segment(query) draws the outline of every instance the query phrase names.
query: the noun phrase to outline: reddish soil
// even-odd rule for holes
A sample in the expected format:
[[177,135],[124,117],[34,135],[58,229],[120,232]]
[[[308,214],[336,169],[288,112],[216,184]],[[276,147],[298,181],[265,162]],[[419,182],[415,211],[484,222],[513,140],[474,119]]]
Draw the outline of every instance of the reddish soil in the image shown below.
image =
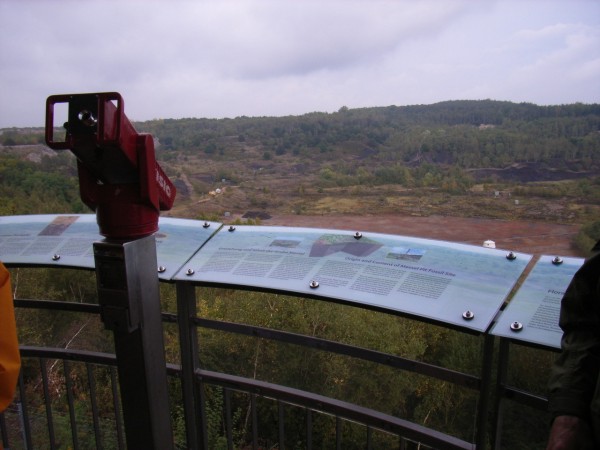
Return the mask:
[[489,239],[495,241],[497,248],[538,255],[581,256],[579,252],[572,247],[572,242],[579,229],[578,225],[555,224],[543,222],[509,221],[490,219],[465,218],[442,216],[430,216],[426,217],[393,215],[376,215],[370,216],[344,215],[311,216],[295,215],[275,215],[270,219],[262,221],[263,225],[272,225],[315,228],[338,229],[365,232],[365,231],[440,240],[477,245],[482,245],[484,241]]

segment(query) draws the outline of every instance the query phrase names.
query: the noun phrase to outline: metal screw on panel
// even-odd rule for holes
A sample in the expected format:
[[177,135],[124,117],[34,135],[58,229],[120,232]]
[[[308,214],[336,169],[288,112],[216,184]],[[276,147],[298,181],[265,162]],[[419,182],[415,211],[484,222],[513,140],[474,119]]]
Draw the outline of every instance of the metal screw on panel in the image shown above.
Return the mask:
[[210,227],[210,223],[206,222],[204,222],[203,227],[204,228],[208,228]]
[[54,261],[58,261],[61,257],[59,254],[55,254],[52,256],[52,260]]
[[523,324],[517,321],[514,321],[510,326],[511,330],[517,332],[522,330],[523,328]]
[[517,257],[514,252],[510,251],[506,256],[507,259],[510,260],[515,260]]
[[319,287],[319,285],[318,281],[314,280],[312,281],[311,281],[309,286],[311,287],[309,288],[315,289]]
[[236,228],[232,225],[231,225],[228,230],[230,232],[236,231],[235,230]]
[[557,265],[559,265],[563,263],[563,259],[558,256],[557,256],[552,260],[552,264]]
[[362,233],[358,232],[357,231],[354,235],[354,238],[358,240],[359,239],[362,237]]
[[161,265],[161,266],[158,267],[158,273],[164,273],[166,271],[166,267]]
[[187,268],[186,275],[189,276],[190,276],[194,274],[195,273],[194,269],[190,268],[188,270]]
[[468,310],[466,310],[462,315],[463,319],[467,320],[471,320],[474,318],[474,314],[472,311]]

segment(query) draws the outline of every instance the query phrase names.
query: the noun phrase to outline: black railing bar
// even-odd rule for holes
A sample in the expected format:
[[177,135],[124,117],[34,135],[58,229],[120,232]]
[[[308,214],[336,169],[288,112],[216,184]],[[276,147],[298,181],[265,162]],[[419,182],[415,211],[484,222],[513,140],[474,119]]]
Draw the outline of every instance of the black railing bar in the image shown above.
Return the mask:
[[483,357],[481,367],[481,387],[479,391],[479,396],[475,413],[475,426],[476,430],[475,439],[475,443],[477,447],[482,449],[485,447],[487,432],[490,399],[492,391],[492,383],[493,385],[492,373],[494,354],[494,345],[495,341],[494,336],[490,334],[486,334],[483,339],[482,352]]
[[[96,352],[50,348],[42,348],[38,347],[22,346],[21,349],[22,356],[37,357],[41,357],[79,361],[108,365],[116,365],[116,360],[114,355]],[[167,364],[167,370],[169,375],[180,376],[180,366],[173,364]],[[309,397],[302,402],[295,402],[291,401],[290,403],[297,403],[308,408],[314,408],[314,404],[310,397],[315,394],[307,393]],[[219,376],[215,378],[215,373],[211,372],[200,371],[205,378],[210,372],[211,378],[219,380]],[[380,419],[371,425],[389,432],[389,429],[385,426],[378,426]],[[225,374],[216,374],[225,379],[228,380],[233,377]],[[320,404],[326,404],[324,401],[325,397],[318,396]],[[231,387],[237,390],[241,390],[240,386],[232,385]],[[471,448],[468,446],[456,446],[452,448]],[[297,391],[290,388],[282,388],[285,390]],[[225,386],[227,384],[219,383],[214,383]],[[277,386],[266,383],[267,386]],[[391,425],[397,427],[396,423]],[[416,439],[422,442],[422,439]],[[28,420],[26,422],[28,427]],[[337,401],[330,399],[335,402]]]
[[199,367],[200,362],[198,358],[198,339],[196,326],[191,323],[190,318],[197,316],[197,309],[195,291],[191,284],[178,282],[176,286],[177,316],[163,314],[162,318],[164,322],[166,317],[172,317],[177,323],[179,335],[179,347],[181,370],[181,386],[185,429],[187,446],[193,448],[208,448],[207,433],[203,432],[202,428],[206,422],[205,409],[201,400],[203,394],[194,379],[194,370]]
[[493,448],[502,448],[501,444],[502,436],[502,426],[504,418],[504,399],[502,391],[503,387],[506,383],[508,375],[508,367],[510,344],[509,340],[501,338],[499,342],[497,365],[496,386],[494,396],[492,438]]
[[336,424],[335,429],[336,427],[336,450],[342,450],[342,429],[343,423],[340,417],[336,415],[335,420]]
[[502,386],[500,389],[500,394],[502,397],[510,400],[533,408],[542,411],[547,411],[548,403],[547,397],[530,393],[517,388],[506,386]]
[[408,359],[402,357],[351,345],[305,335],[244,324],[221,321],[196,317],[192,319],[195,324],[201,327],[279,341],[353,357],[424,375],[471,389],[480,389],[481,383],[478,377],[430,364]]
[[[14,299],[14,307],[24,308],[39,309],[53,310],[99,314],[100,312],[100,306],[97,304],[47,300],[25,299]],[[177,315],[172,313],[162,312],[161,314],[163,322],[172,323],[178,323]]]
[[172,313],[164,312],[161,313],[162,320],[163,322],[170,323],[178,323],[178,319],[176,314]]
[[225,430],[227,445],[228,450],[233,450],[233,425],[231,411],[231,392],[228,388],[223,388],[224,399],[225,419]]
[[252,426],[252,438],[253,450],[258,450],[258,418],[256,402],[256,396],[254,393],[250,393],[251,410]]
[[449,329],[476,336],[484,335],[484,332],[437,319],[424,316],[418,316],[411,312],[406,312],[356,301],[329,296],[317,295],[313,293],[287,290],[257,286],[240,285],[234,283],[230,283],[199,281],[191,281],[194,286],[201,287],[226,289],[274,294],[321,301],[353,307],[362,310],[369,310],[385,314],[408,319],[441,327],[445,329]]
[[[194,419],[198,422],[199,429],[202,435],[202,439],[199,444],[200,448],[208,449],[208,434],[206,431],[208,428],[208,420],[206,412],[207,396],[204,387],[200,386],[197,393],[198,397],[198,412]],[[195,380],[195,374],[192,374],[192,379],[195,385],[196,384]]]
[[[48,300],[26,299],[14,299],[14,306],[21,308],[41,309],[65,311],[98,314],[100,313],[100,307],[98,304]],[[178,322],[176,314],[165,312],[161,313],[163,321],[169,323],[176,323]]]
[[75,414],[74,401],[72,383],[70,376],[70,368],[69,361],[63,358],[63,363],[65,379],[65,383],[68,403],[71,429],[72,439],[73,445],[75,450],[79,450],[79,444],[77,430],[77,426]]
[[90,363],[86,363],[86,367],[88,383],[90,392],[90,398],[92,413],[92,418],[93,422],[96,445],[97,450],[102,450],[103,448],[99,422],[98,416],[99,416],[96,394],[96,385],[95,381],[94,368]]
[[172,376],[177,378],[181,378],[181,374],[182,370],[180,365],[171,363],[167,363],[166,366],[168,376]]
[[97,304],[72,302],[48,300],[22,299],[14,299],[14,307],[25,308],[30,308],[65,311],[99,314],[100,312],[100,306]]
[[279,400],[277,401],[278,409],[278,431],[279,449],[285,450],[285,403]]
[[27,268],[32,269],[65,269],[81,271],[88,271],[90,272],[95,271],[95,267],[86,267],[78,265],[61,264],[59,265],[49,263],[37,262],[10,262],[2,261],[6,268],[13,269]]
[[71,349],[31,346],[21,345],[20,348],[21,357],[32,357],[76,361],[101,365],[116,366],[116,356],[112,354],[90,351]]
[[312,430],[313,432],[312,415],[312,410],[309,408],[305,408],[306,412],[306,444],[307,450],[312,450],[312,439],[313,435]]
[[49,441],[49,445],[52,450],[56,448],[56,442],[55,438],[53,418],[51,402],[48,384],[48,380],[47,361],[45,358],[40,358],[39,361],[42,379],[42,383],[45,407]]
[[[69,406],[74,449],[79,449],[77,436],[76,423],[73,407],[72,385],[69,376],[70,371],[68,361],[82,362],[88,364],[104,365],[113,367],[117,365],[115,354],[70,349],[32,346],[26,346],[20,345],[20,351],[21,357],[57,359],[62,360],[65,365],[65,376],[67,387],[67,393]],[[168,376],[181,377],[181,366],[172,363],[168,363],[166,367]],[[24,385],[20,382],[20,389],[24,389]]]
[[30,425],[30,420],[28,412],[25,386],[22,368],[19,375],[18,383],[19,387],[19,399],[20,401],[18,405],[19,411],[19,418],[23,433],[24,437],[25,449],[33,449],[31,432]]
[[343,401],[296,389],[252,379],[205,370],[197,370],[195,374],[198,380],[202,383],[214,384],[240,391],[247,392],[254,398],[255,395],[281,400],[291,404],[311,409],[336,416],[394,434],[416,441],[435,448],[472,450],[475,445],[457,438],[387,414]]
[[110,367],[110,373],[112,393],[113,403],[113,407],[115,414],[115,422],[117,434],[117,443],[119,449],[125,449],[124,438],[124,432],[122,422],[121,411],[118,390],[118,383],[116,371],[115,367]]

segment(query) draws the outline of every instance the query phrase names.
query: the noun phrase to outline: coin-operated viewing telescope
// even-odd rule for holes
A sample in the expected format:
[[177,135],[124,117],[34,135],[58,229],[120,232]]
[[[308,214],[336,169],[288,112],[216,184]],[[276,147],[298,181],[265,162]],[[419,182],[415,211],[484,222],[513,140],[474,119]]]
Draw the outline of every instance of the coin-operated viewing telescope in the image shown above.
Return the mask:
[[[48,146],[56,150],[69,149],[77,156],[81,199],[86,205],[96,212],[100,233],[105,237],[117,239],[133,239],[150,235],[158,230],[159,211],[169,210],[173,205],[176,189],[155,160],[154,143],[151,135],[137,133],[125,114],[123,100],[120,94],[115,92],[56,95],[49,96],[46,103],[45,139]],[[64,125],[66,133],[63,141],[55,140],[54,110],[56,104],[68,104],[68,120]]]
[[[80,193],[83,202],[95,211],[100,232],[106,239],[93,244],[100,316],[106,328],[113,332],[128,449],[173,450],[173,437],[169,413],[169,400],[157,266],[155,233],[158,229],[159,212],[172,208],[176,189],[155,160],[153,138],[148,134],[138,134],[124,114],[123,99],[117,92],[85,94],[54,95],[47,98],[45,138],[49,147],[56,150],[69,149],[76,155],[79,175]],[[56,104],[68,107],[68,119],[65,125],[64,140],[55,139],[55,108]]]

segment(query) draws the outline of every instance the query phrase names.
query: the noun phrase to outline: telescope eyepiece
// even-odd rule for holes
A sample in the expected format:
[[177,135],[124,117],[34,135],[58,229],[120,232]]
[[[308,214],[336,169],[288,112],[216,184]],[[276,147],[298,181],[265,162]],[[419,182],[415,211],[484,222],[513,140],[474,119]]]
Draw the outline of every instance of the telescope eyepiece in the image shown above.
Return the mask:
[[80,122],[86,126],[91,127],[96,126],[97,122],[96,116],[95,118],[93,114],[93,113],[88,110],[83,109],[85,110],[80,111],[78,115],[78,120],[79,118]]

